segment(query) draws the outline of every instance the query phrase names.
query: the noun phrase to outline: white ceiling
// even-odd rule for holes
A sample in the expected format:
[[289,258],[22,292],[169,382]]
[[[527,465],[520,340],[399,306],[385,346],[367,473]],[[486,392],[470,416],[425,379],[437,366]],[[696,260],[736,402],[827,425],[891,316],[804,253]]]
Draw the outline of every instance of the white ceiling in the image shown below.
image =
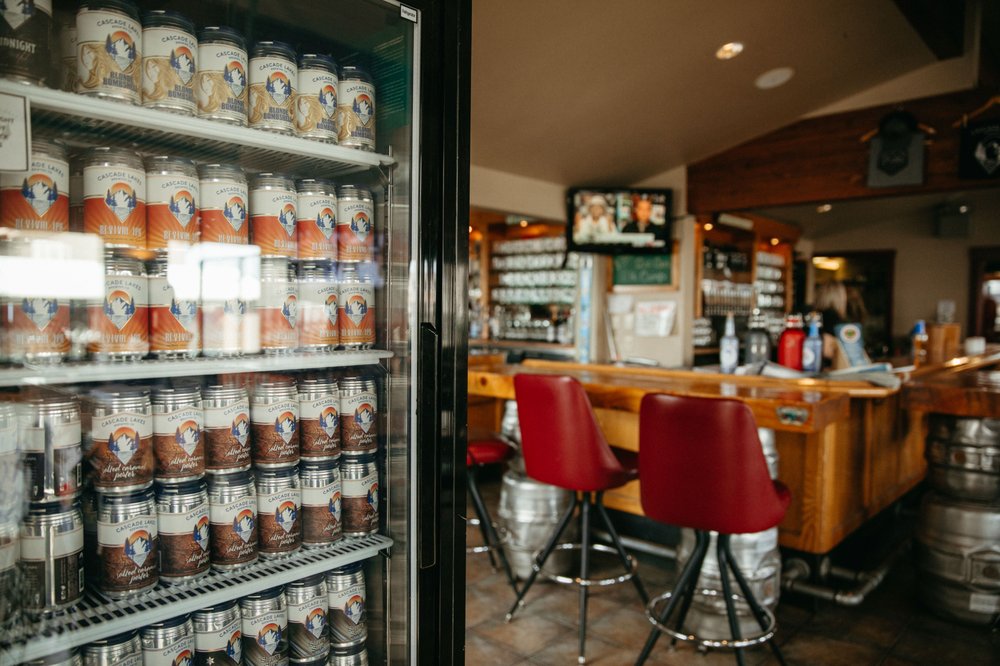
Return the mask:
[[[630,184],[710,155],[790,123],[806,113],[933,62],[934,57],[890,0],[485,0],[473,0],[472,164],[564,185],[595,183]],[[795,68],[796,74],[789,84],[769,91],[758,90],[752,82],[763,72],[782,65]],[[733,39],[745,42],[744,54],[725,63],[714,58],[717,47]]]

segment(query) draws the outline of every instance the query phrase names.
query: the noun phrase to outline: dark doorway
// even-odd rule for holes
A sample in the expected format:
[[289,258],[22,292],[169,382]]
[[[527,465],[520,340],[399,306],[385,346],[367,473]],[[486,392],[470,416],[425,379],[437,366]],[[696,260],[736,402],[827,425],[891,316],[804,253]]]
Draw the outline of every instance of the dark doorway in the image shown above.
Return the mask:
[[1000,246],[970,248],[970,290],[968,336],[984,336],[988,342],[1000,342]]
[[815,282],[817,286],[827,281],[836,280],[843,282],[847,290],[847,320],[862,323],[866,350],[873,359],[888,357],[894,353],[892,337],[893,313],[893,293],[895,250],[875,250],[869,251],[824,252],[822,256],[812,257],[815,271]]

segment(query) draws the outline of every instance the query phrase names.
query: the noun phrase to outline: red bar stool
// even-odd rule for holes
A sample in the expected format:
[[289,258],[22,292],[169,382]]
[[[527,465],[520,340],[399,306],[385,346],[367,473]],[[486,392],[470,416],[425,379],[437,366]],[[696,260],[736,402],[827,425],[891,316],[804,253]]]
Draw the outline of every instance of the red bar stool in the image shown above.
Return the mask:
[[[585,663],[587,596],[590,587],[619,584],[631,580],[645,604],[649,597],[636,571],[636,562],[627,554],[603,504],[603,491],[621,486],[638,477],[635,454],[609,446],[597,424],[588,398],[581,384],[571,377],[519,374],[514,377],[515,390],[521,429],[521,446],[528,476],[540,482],[574,491],[579,494],[561,519],[557,529],[534,559],[531,572],[506,617],[510,621],[550,556],[555,549],[580,551],[580,571],[577,577],[558,576],[542,573],[548,578],[558,583],[579,585],[580,590],[579,615],[579,663]],[[626,572],[617,578],[589,579],[591,551],[617,554]],[[592,507],[596,509],[607,529],[614,547],[591,543],[590,514]],[[578,506],[580,510],[580,528],[581,540],[579,544],[557,544]]]
[[467,552],[472,554],[487,553],[495,571],[498,558],[509,583],[516,594],[518,590],[516,582],[502,546],[504,539],[499,536],[494,523],[483,499],[477,483],[477,468],[487,465],[502,463],[510,457],[513,451],[507,443],[498,439],[478,439],[467,442],[467,474],[468,486],[477,518],[469,520],[468,523],[479,526],[485,545],[466,548]]
[[[730,535],[759,532],[776,526],[784,516],[791,497],[785,485],[770,479],[752,413],[746,405],[736,400],[682,397],[649,393],[643,398],[640,409],[640,449],[639,462],[642,508],[647,517],[662,523],[695,529],[696,541],[694,552],[681,572],[673,591],[665,593],[648,602],[646,613],[653,627],[636,665],[644,664],[662,632],[671,636],[673,645],[678,639],[712,647],[734,648],[738,664],[743,664],[742,648],[768,642],[778,661],[784,665],[783,657],[773,638],[777,626],[773,614],[758,603],[730,551]],[[717,591],[696,589],[701,567],[709,548],[710,532],[717,532],[717,559],[732,640],[705,639],[683,632],[683,623],[695,595],[715,595]],[[740,595],[733,594],[727,569],[731,570],[743,597],[761,628],[761,633],[741,638],[735,603]],[[673,627],[666,626],[679,603],[680,609]]]

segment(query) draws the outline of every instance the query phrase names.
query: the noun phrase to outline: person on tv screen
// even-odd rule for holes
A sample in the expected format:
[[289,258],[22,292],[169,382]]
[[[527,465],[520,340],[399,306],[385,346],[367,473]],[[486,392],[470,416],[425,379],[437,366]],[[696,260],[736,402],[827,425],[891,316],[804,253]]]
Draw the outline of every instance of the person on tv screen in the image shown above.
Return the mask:
[[593,241],[602,235],[617,233],[617,229],[608,210],[608,205],[604,196],[595,194],[590,196],[586,199],[586,207],[578,211],[574,233],[574,241],[579,242]]
[[653,208],[653,202],[648,195],[637,195],[633,197],[632,214],[632,220],[622,229],[622,233],[632,233],[653,234],[655,240],[666,240],[666,225],[661,222],[657,223],[652,220]]

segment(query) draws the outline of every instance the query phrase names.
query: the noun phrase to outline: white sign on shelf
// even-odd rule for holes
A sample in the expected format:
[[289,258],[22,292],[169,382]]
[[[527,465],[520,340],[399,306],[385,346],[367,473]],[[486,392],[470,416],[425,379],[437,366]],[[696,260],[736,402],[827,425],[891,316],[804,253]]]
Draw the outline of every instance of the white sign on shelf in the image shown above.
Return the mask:
[[29,102],[25,96],[6,94],[0,94],[0,171],[9,171],[18,172],[27,171],[30,166],[31,129],[29,120],[30,116]]
[[677,305],[676,301],[648,301],[636,303],[634,331],[636,336],[643,337],[666,337],[672,334],[676,313]]

